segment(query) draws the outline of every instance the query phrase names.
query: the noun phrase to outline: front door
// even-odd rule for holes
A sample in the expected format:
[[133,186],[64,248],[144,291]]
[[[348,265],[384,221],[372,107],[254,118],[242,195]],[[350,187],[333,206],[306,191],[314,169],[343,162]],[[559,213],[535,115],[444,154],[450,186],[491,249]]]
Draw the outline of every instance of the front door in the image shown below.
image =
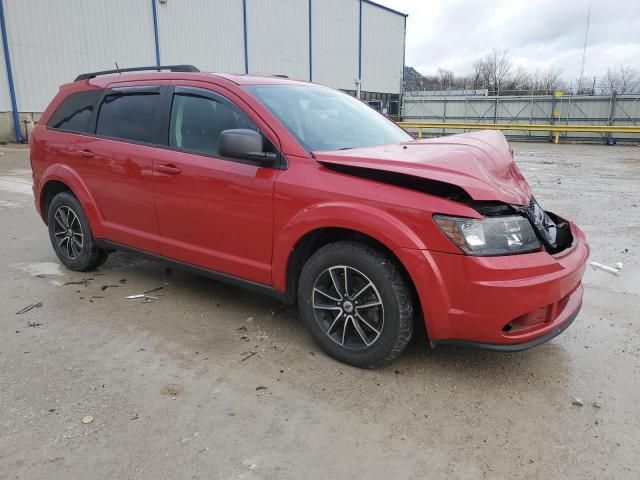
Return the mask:
[[258,129],[242,110],[226,98],[210,90],[190,87],[176,87],[172,97],[168,134],[168,148],[159,150],[154,160],[154,194],[163,256],[264,284],[271,284],[271,268],[274,182],[279,170],[252,162],[220,157],[217,151],[218,137],[223,130],[238,128]]

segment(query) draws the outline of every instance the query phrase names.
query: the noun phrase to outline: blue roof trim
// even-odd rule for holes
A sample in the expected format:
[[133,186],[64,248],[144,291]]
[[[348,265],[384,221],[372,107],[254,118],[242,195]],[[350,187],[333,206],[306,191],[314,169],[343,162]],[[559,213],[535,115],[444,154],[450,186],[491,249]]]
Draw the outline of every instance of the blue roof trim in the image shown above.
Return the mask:
[[22,144],[22,132],[20,126],[18,109],[14,84],[13,79],[11,62],[7,36],[4,12],[3,0],[0,0],[0,27],[2,39],[8,83],[9,85],[10,98],[12,106],[12,115],[14,124],[16,141]]
[[361,0],[365,3],[378,7],[391,13],[393,13],[404,17],[408,17],[408,14],[403,13],[370,0]]

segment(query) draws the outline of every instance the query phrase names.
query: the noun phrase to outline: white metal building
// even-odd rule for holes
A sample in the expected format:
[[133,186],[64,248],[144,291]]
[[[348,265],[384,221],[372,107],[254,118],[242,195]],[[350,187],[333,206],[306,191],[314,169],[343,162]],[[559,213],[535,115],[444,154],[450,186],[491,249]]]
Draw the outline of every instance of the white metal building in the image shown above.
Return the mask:
[[[80,73],[121,67],[180,64],[192,64],[205,71],[267,75],[279,74],[326,85],[356,94],[360,87],[362,99],[397,102],[401,93],[405,45],[406,15],[368,0],[0,0],[0,25],[2,29],[2,48],[0,52],[0,140],[20,139],[56,93],[59,85],[71,81]],[[15,123],[20,123],[20,132],[16,136]],[[391,103],[392,110],[398,103]]]

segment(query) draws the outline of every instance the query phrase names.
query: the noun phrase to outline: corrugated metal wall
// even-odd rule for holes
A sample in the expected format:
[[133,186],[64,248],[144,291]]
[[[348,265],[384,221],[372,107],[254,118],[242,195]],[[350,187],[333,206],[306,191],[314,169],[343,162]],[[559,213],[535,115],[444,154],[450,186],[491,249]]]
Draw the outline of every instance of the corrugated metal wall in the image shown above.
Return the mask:
[[404,60],[405,17],[368,3],[363,2],[362,7],[362,90],[376,92],[400,93]]
[[159,44],[162,64],[194,64],[203,71],[233,73],[244,73],[244,46],[243,5],[241,0],[193,0],[183,1],[169,0],[165,3],[157,5]]
[[312,47],[313,81],[330,87],[351,90],[356,90],[355,81],[358,77],[359,33],[359,0],[312,0]]
[[[119,67],[156,65],[156,53],[152,1],[156,4],[161,64],[191,63],[206,71],[241,73],[245,71],[245,27],[243,6],[246,1],[248,67],[251,74],[283,74],[293,78],[313,81],[336,88],[354,91],[362,51],[362,91],[398,94],[400,89],[404,48],[404,16],[364,0],[167,0],[162,3],[158,0],[0,0],[3,2],[19,112],[42,112],[62,84],[71,81],[78,73],[115,68],[116,61]],[[0,49],[0,112],[9,112],[11,107],[4,60]],[[360,8],[362,8],[362,46],[360,42]]]
[[26,112],[41,112],[57,91],[60,84],[71,81],[79,73],[110,68],[117,62],[120,67],[151,64],[155,62],[153,26],[149,0],[96,0],[89,2],[78,0],[51,1],[47,0],[5,0],[5,17],[18,105],[20,110]]
[[309,0],[247,0],[247,16],[249,69],[249,73],[266,75],[283,74],[295,79],[308,80],[309,76]]

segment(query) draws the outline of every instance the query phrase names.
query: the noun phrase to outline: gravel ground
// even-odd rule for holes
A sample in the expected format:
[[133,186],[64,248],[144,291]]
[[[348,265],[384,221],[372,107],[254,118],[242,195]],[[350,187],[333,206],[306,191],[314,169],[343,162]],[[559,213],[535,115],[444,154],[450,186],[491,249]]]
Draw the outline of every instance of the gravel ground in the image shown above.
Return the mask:
[[[619,276],[589,267],[585,279],[585,300],[581,314],[569,330],[545,345],[519,354],[502,354],[448,347],[431,350],[419,335],[403,356],[387,368],[367,372],[339,364],[318,351],[293,311],[265,297],[118,253],[98,271],[81,275],[62,268],[50,247],[46,229],[33,208],[27,150],[18,146],[0,146],[0,479],[15,479],[298,479],[551,478],[636,479],[640,477],[640,327],[637,320],[640,290],[640,148],[579,145],[514,144],[517,160],[543,206],[575,220],[585,231],[592,247],[591,259],[608,265],[625,264]],[[156,289],[157,301],[127,300],[125,296]],[[20,315],[15,312],[41,301],[42,305]],[[84,416],[94,417],[92,423],[81,423]]]

